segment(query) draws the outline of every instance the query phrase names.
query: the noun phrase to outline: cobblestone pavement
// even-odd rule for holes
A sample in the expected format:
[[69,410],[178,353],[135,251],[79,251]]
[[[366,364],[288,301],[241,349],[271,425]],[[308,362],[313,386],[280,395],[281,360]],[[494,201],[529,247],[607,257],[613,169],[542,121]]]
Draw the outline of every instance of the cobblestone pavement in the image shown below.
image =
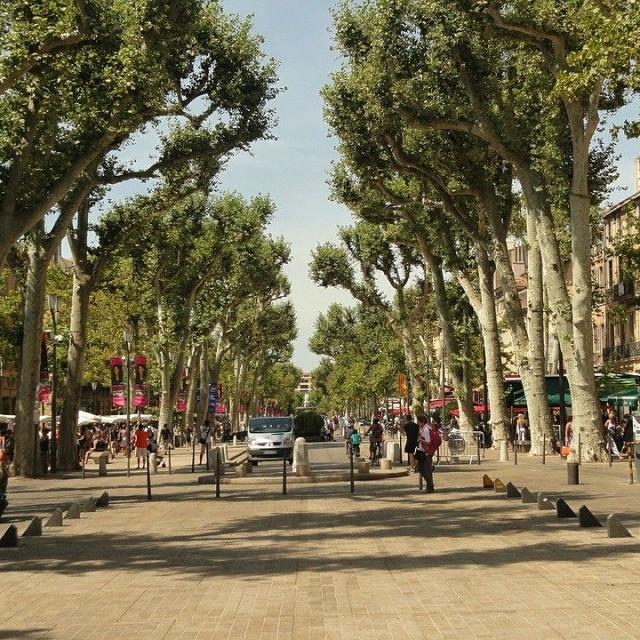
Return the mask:
[[[358,484],[352,496],[346,484],[290,484],[288,495],[281,495],[279,485],[224,484],[222,498],[216,501],[211,485],[196,485],[186,452],[174,455],[176,473],[153,476],[153,500],[148,503],[143,472],[123,476],[122,460],[111,465],[108,478],[98,478],[94,468],[84,481],[76,475],[41,481],[13,480],[10,509],[1,522],[16,521],[21,529],[31,514],[50,512],[53,506],[108,490],[113,500],[110,507],[66,523],[62,529],[45,531],[44,537],[21,539],[19,549],[0,549],[0,639],[252,639],[271,640],[467,638],[640,638],[638,592],[640,572],[640,485],[629,485],[626,464],[582,466],[582,485],[568,488],[564,464],[555,456],[545,465],[521,455],[517,464],[496,462],[490,452],[482,465],[441,466],[436,473],[436,494],[418,494],[416,476]],[[575,510],[586,503],[598,517],[618,512],[636,538],[609,540],[604,529],[580,529],[575,521],[559,521],[554,514],[481,489],[482,473],[564,497]],[[342,444],[313,446],[312,461],[337,468],[345,462]]]

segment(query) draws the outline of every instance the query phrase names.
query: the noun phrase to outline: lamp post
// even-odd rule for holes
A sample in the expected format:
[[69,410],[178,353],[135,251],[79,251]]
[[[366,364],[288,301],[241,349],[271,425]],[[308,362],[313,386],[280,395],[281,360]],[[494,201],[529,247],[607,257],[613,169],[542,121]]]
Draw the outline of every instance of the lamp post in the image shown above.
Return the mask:
[[58,296],[54,295],[48,295],[48,304],[52,320],[52,367],[53,371],[52,380],[51,409],[51,422],[52,426],[51,437],[51,458],[50,469],[52,474],[57,473],[57,354],[56,350],[57,342],[57,317],[59,302]]
[[127,450],[127,476],[130,476],[130,439],[131,434],[130,415],[131,408],[130,399],[130,356],[132,340],[132,333],[130,327],[124,330],[124,342],[126,353],[126,428]]
[[97,415],[97,396],[96,392],[98,383],[94,381],[90,383],[93,391],[93,413]]

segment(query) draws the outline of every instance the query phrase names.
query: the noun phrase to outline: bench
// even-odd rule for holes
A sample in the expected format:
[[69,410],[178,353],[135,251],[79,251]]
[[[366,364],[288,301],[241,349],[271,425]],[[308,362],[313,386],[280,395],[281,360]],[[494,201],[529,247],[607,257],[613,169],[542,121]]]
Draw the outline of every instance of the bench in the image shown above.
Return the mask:
[[89,453],[87,459],[99,463],[99,476],[107,476],[107,465],[110,455],[108,451],[100,452],[95,451]]

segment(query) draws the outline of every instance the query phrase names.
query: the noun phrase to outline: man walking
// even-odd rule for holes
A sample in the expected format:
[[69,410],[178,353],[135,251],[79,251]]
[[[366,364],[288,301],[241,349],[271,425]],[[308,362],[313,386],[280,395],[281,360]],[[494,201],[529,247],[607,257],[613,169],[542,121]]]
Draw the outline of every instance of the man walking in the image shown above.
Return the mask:
[[405,433],[406,439],[404,452],[408,454],[408,465],[411,472],[415,471],[416,462],[415,455],[416,448],[418,444],[418,440],[420,428],[412,419],[411,414],[407,414],[405,417],[404,424],[401,430]]
[[141,423],[138,423],[134,435],[134,444],[136,452],[137,469],[145,469],[147,456],[147,449],[149,438],[147,431],[143,427]]
[[433,493],[435,489],[433,479],[433,456],[441,444],[441,437],[437,429],[429,424],[427,416],[421,413],[417,418],[419,430],[418,448],[416,449],[417,469],[422,476],[426,484],[426,493]]
[[211,427],[210,422],[207,418],[201,428],[201,432],[199,442],[201,446],[200,451],[199,462],[200,466],[206,452],[208,461],[208,456],[209,440],[211,433]]

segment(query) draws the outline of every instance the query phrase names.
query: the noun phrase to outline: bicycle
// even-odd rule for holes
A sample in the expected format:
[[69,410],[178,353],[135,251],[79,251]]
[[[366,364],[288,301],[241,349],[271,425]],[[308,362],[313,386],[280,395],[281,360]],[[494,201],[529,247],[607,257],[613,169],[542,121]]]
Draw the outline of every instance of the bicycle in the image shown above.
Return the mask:
[[376,466],[379,462],[382,457],[382,441],[376,441],[374,442],[370,442],[370,459],[372,466]]

